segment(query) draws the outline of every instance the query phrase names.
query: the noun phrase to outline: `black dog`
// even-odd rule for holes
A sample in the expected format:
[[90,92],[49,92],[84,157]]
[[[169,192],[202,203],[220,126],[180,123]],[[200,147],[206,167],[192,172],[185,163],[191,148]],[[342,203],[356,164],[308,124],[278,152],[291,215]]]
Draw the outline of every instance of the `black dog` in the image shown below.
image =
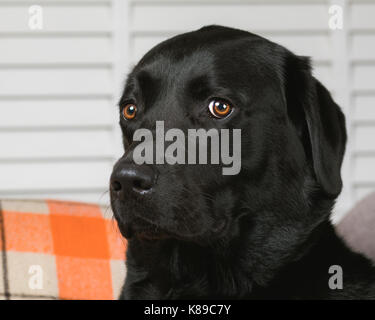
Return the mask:
[[[127,278],[120,298],[127,299],[168,299],[207,298],[294,299],[375,298],[375,270],[370,261],[358,254],[351,252],[336,234],[329,220],[332,207],[342,187],[340,172],[346,142],[345,117],[324,86],[311,75],[309,59],[295,55],[286,49],[263,38],[247,32],[219,26],[209,26],[196,31],[180,35],[159,44],[146,54],[130,74],[120,104],[121,125],[126,153],[115,165],[111,180],[111,204],[122,234],[128,239],[127,264]],[[223,175],[221,164],[173,165],[134,165],[132,154],[137,143],[133,139],[134,130],[141,128],[155,130],[156,120],[164,120],[165,128],[179,128],[185,132],[190,128],[241,129],[242,167],[238,175]],[[343,269],[343,289],[330,287],[330,267],[336,265]],[[218,109],[213,112],[209,107],[212,101]]]

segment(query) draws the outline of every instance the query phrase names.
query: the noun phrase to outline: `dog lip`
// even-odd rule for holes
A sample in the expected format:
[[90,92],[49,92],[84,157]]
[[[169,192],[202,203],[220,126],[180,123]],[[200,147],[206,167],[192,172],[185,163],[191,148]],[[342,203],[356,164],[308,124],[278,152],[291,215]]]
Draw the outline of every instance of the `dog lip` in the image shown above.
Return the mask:
[[164,230],[158,226],[151,222],[143,218],[139,217],[134,217],[131,221],[123,223],[119,222],[122,226],[120,229],[121,232],[126,239],[129,239],[135,237],[140,239],[149,240],[155,240],[169,238],[169,233]]
[[157,233],[150,232],[144,231],[140,231],[142,232],[137,232],[136,235],[137,238],[143,240],[161,240],[166,239],[170,237],[169,235],[163,232]]
[[136,187],[131,188],[138,194],[143,195],[149,194],[153,192],[153,188],[145,189],[138,188]]
[[[136,238],[147,241],[157,240],[161,240],[171,238],[178,239],[186,241],[194,241],[202,237],[204,235],[200,232],[191,234],[183,234],[177,233],[167,230],[163,228],[151,221],[147,217],[137,216],[133,216],[129,221],[125,221],[119,216],[115,214],[115,217],[118,222],[120,231],[123,236],[127,239]],[[227,219],[220,219],[211,229],[211,234],[214,238],[219,237],[225,233],[226,233],[228,227],[228,223]]]

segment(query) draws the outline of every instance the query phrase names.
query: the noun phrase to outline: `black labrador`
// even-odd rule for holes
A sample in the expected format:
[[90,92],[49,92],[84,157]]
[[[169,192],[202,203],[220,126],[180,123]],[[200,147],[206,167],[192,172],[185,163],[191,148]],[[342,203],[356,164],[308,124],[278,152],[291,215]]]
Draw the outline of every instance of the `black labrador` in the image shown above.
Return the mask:
[[[127,262],[127,276],[120,299],[306,299],[375,298],[375,269],[368,259],[351,251],[337,235],[329,219],[333,205],[342,188],[340,170],[346,143],[345,117],[325,87],[312,76],[309,59],[295,55],[283,47],[254,34],[222,26],[208,26],[196,31],[179,35],[161,43],[149,51],[134,68],[128,78],[120,103],[120,121],[126,153],[116,164],[111,177],[110,195],[112,208],[122,234],[128,239]],[[133,137],[137,129],[144,128],[155,134],[156,121],[164,121],[165,129],[178,128],[186,133],[188,129],[241,129],[241,170],[237,175],[223,175],[222,164],[158,164],[153,154],[154,164],[137,165],[133,157],[135,147],[141,143]]]

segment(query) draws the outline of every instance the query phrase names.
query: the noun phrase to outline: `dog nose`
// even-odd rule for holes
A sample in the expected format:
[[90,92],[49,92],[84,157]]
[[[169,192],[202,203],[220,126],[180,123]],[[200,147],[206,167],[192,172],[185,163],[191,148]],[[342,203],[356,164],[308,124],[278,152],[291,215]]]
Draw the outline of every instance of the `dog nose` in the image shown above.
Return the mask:
[[112,191],[118,194],[132,191],[137,193],[142,194],[146,193],[151,190],[154,185],[156,179],[156,175],[154,170],[150,166],[144,165],[126,164],[122,164],[115,169],[112,174],[110,183]]

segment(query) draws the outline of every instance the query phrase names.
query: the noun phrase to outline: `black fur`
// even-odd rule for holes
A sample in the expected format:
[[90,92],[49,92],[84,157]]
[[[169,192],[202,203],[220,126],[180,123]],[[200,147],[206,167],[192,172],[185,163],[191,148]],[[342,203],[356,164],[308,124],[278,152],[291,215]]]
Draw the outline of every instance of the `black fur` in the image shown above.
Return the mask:
[[[130,73],[120,104],[120,109],[130,101],[138,106],[137,118],[131,121],[120,120],[126,152],[116,165],[114,172],[129,160],[133,149],[132,134],[138,128],[154,128],[156,120],[164,120],[167,128],[180,128],[185,131],[189,128],[242,128],[242,171],[236,176],[223,176],[219,165],[157,165],[158,179],[152,193],[147,195],[129,194],[122,199],[111,193],[112,207],[122,233],[128,238],[127,265],[127,278],[121,295],[123,299],[248,298],[253,299],[296,299],[375,298],[375,271],[370,261],[358,254],[351,252],[337,235],[329,219],[335,200],[342,188],[340,170],[346,142],[345,117],[324,86],[311,75],[309,59],[295,55],[281,46],[248,32],[219,26],[209,26],[196,31],[180,35],[159,44],[146,54]],[[207,104],[211,97],[220,97],[231,103],[235,109],[229,119],[217,120],[207,114]],[[343,268],[344,290],[331,290],[327,284],[331,276],[328,272],[331,265],[339,265]]]

